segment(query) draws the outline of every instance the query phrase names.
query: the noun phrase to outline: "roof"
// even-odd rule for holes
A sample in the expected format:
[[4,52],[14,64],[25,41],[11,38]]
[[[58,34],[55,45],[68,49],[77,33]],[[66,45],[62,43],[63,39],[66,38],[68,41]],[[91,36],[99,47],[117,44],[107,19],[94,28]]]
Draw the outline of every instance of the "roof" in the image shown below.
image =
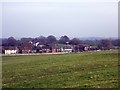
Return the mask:
[[72,49],[74,47],[70,45],[67,45],[62,48],[67,49]]
[[13,46],[9,47],[1,47],[5,50],[17,50],[17,47],[11,47]]

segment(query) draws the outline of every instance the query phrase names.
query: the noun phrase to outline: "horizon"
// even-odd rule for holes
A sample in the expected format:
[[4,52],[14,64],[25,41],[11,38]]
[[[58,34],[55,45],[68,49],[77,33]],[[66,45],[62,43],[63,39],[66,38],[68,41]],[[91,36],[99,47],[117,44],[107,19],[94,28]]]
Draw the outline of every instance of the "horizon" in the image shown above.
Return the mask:
[[[77,36],[73,36],[65,35],[67,36],[71,39],[73,38],[77,38],[81,39],[79,38],[86,39],[90,38],[103,39],[108,39],[109,38],[114,39],[118,39],[119,38],[119,34],[118,36],[108,37],[95,36],[89,36],[85,37]],[[40,35],[35,37],[29,36],[17,37],[12,36],[4,37],[0,37],[3,39],[11,37],[14,37],[15,39],[28,38],[36,38],[44,35]],[[64,35],[58,36],[52,35],[54,36],[58,39],[62,36],[66,36]],[[47,37],[51,35],[52,34],[44,36],[45,37]]]
[[[109,39],[119,39],[119,37],[70,37],[68,36],[70,40],[74,38],[77,38],[81,40],[96,40]],[[34,37],[24,37],[18,38],[11,36],[2,38],[4,37],[1,37],[0,39],[9,39],[7,38],[12,37],[16,39],[16,40],[20,40],[22,38],[37,38],[41,36],[42,36],[42,35]],[[57,37],[55,36],[56,39],[59,40],[61,36]],[[44,37],[46,38],[51,35],[47,35],[49,36],[43,36]],[[64,36],[65,36],[65,35],[61,35]],[[53,36],[54,36],[54,35],[53,34]],[[66,35],[66,36],[67,36],[68,35]]]

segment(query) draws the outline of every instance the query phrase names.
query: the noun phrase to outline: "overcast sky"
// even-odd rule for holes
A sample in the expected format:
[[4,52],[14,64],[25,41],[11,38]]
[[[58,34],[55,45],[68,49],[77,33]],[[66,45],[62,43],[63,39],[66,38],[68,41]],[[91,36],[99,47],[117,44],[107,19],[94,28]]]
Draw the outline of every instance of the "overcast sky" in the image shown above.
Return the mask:
[[[64,0],[58,0],[57,2],[54,0],[44,0],[46,1],[41,0],[41,2],[33,2],[33,0],[29,0],[32,2],[8,2],[7,1],[3,3],[2,4],[2,37],[8,37],[12,36],[16,38],[27,37],[37,37],[43,35],[43,36],[54,35],[57,37],[59,37],[63,35],[67,35],[70,37],[117,37],[118,35],[118,3],[113,1],[109,2],[103,2],[105,1],[98,2],[94,2],[96,1],[92,0],[92,2],[79,2],[76,0],[75,1],[73,0],[67,1],[69,0],[62,1]],[[17,0],[19,1],[21,0]]]

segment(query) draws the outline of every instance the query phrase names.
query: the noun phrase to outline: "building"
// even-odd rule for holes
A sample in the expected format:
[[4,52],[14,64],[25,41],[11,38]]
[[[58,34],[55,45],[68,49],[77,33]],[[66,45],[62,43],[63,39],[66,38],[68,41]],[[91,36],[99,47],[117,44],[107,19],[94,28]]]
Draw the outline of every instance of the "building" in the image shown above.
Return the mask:
[[28,47],[24,47],[22,50],[22,53],[31,53],[32,51],[32,49]]
[[73,52],[73,47],[71,45],[67,45],[62,48],[61,49],[62,52],[69,53]]
[[18,48],[16,47],[11,47],[13,46],[9,47],[4,47],[2,48],[5,55],[6,54],[14,54],[18,53]]
[[5,54],[16,54],[17,52],[17,50],[5,50]]

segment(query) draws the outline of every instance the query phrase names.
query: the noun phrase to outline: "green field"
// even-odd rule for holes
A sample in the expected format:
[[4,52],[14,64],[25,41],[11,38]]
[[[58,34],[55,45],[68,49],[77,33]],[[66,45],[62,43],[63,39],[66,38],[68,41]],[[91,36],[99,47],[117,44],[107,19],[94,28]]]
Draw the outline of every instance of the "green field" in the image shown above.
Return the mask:
[[103,51],[101,52],[87,52],[76,54],[55,55],[48,55],[20,56],[3,56],[3,70],[2,74],[3,80],[3,88],[117,88],[118,86],[118,52],[116,51]]

